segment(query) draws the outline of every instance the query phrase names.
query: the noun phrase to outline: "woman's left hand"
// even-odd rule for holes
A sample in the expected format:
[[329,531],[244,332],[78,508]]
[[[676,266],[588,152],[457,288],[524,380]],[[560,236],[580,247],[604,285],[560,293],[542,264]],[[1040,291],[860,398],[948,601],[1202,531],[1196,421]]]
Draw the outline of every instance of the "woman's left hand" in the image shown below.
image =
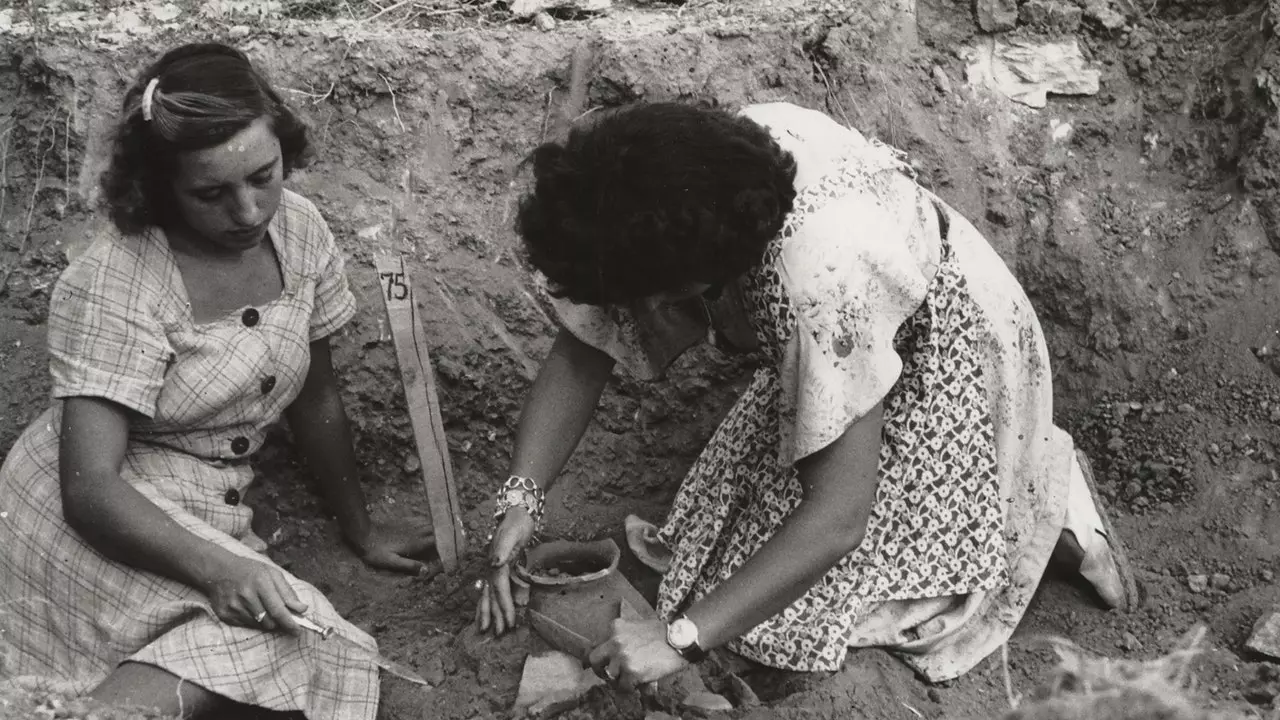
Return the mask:
[[666,642],[666,624],[659,619],[631,619],[617,618],[612,625],[612,638],[594,649],[590,655],[589,660],[596,674],[629,691],[677,672],[687,665],[687,661]]
[[436,545],[431,527],[407,521],[398,522],[374,522],[370,528],[367,538],[359,545],[361,558],[368,566],[376,568],[414,574],[423,572],[426,566],[422,561],[415,559],[424,555]]

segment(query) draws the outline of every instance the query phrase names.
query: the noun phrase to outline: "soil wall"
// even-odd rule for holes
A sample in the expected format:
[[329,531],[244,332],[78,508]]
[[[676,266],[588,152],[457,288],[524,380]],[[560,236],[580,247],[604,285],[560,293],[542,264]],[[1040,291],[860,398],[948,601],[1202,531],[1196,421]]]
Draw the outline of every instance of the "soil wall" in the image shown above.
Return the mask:
[[[638,99],[702,99],[731,105],[783,100],[818,109],[908,152],[920,180],[977,223],[1025,285],[1042,316],[1054,360],[1061,420],[1096,457],[1110,495],[1139,539],[1137,553],[1165,608],[1141,620],[1161,636],[1216,606],[1184,602],[1175,588],[1187,574],[1220,567],[1241,548],[1238,527],[1250,527],[1246,592],[1277,555],[1280,519],[1266,511],[1246,518],[1233,509],[1255,486],[1211,487],[1227,464],[1252,478],[1261,470],[1232,463],[1272,461],[1280,396],[1249,348],[1265,343],[1273,328],[1280,240],[1274,153],[1280,140],[1272,92],[1280,89],[1270,11],[1263,2],[1021,1],[1012,28],[983,34],[969,1],[888,0],[850,11],[834,3],[785,1],[617,9],[603,18],[563,21],[550,33],[529,25],[487,24],[436,31],[405,31],[341,22],[144,21],[124,27],[99,18],[10,27],[0,38],[0,443],[4,449],[48,401],[43,336],[48,294],[60,268],[102,228],[94,208],[104,140],[126,82],[163,47],[201,37],[232,39],[264,67],[312,127],[317,161],[290,182],[323,210],[346,253],[361,312],[336,343],[336,356],[372,500],[380,513],[423,512],[418,466],[372,260],[380,252],[404,253],[433,352],[451,451],[473,537],[484,536],[487,499],[503,473],[519,406],[554,329],[521,261],[511,224],[522,156],[563,125],[575,50],[590,57],[585,106],[596,109]],[[745,382],[752,363],[697,349],[679,362],[665,382],[644,385],[622,377],[609,391],[582,447],[553,494],[552,533],[587,538],[616,527],[630,511],[658,520],[685,470]],[[334,541],[311,496],[294,488],[296,462],[281,441],[261,454],[260,523],[280,558],[325,577],[338,605],[415,659],[435,656],[467,621],[466,577],[368,580],[349,560],[335,564],[314,553]],[[1034,109],[968,80],[974,56],[996,41],[1033,47],[1073,42],[1099,89],[1086,96],[1055,96]],[[515,680],[480,661],[486,651],[466,644],[436,665],[489,689],[448,717],[499,708]],[[1189,551],[1186,563],[1159,555],[1162,542],[1216,512],[1223,516],[1210,552]],[[1222,642],[1234,642],[1260,594],[1219,617]],[[1118,637],[1117,620],[1093,619],[1104,638]],[[393,611],[370,607],[380,592],[391,593]],[[1201,512],[1186,505],[1207,492],[1213,501]],[[978,694],[965,695],[972,707],[990,707]]]

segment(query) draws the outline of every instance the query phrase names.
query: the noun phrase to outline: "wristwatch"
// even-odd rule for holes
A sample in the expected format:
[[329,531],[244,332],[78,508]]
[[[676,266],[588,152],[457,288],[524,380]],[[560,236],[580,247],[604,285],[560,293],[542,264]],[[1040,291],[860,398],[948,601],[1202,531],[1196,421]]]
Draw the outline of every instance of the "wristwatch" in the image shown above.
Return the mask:
[[691,664],[698,663],[706,657],[707,651],[698,644],[698,627],[685,616],[680,616],[667,625],[666,642]]

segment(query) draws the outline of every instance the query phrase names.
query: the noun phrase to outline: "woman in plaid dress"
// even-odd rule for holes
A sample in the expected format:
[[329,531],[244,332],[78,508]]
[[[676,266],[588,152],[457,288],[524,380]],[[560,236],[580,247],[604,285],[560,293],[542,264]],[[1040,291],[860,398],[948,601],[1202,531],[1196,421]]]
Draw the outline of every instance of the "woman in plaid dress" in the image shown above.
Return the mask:
[[[253,476],[247,459],[262,445],[265,429],[285,415],[350,544],[370,566],[414,572],[431,541],[425,528],[371,523],[357,478],[349,428],[330,362],[329,338],[355,311],[339,252],[324,220],[309,201],[282,188],[282,181],[306,156],[306,130],[239,50],[203,43],[174,49],[149,68],[128,92],[103,188],[116,232],[96,240],[62,275],[49,302],[49,348],[55,405],[26,429],[0,471],[0,665],[8,675],[52,679],[107,703],[155,706],[167,713],[197,716],[223,711],[239,717],[251,707],[315,718],[373,719],[379,698],[374,639],[341,618],[319,591],[270,562],[241,499]],[[359,650],[299,629],[294,616],[304,615],[357,643]]]
[[1010,638],[1055,551],[1092,583],[1108,606],[1124,606],[1133,591],[1071,438],[1053,424],[1049,358],[1034,310],[1015,278],[974,226],[916,183],[899,154],[818,112],[783,103],[751,106],[736,114],[669,103],[642,103],[594,115],[563,142],[543,145],[532,156],[534,184],[522,201],[517,225],[531,262],[546,279],[562,329],[525,403],[490,550],[494,570],[481,586],[478,624],[502,632],[514,619],[507,567],[534,534],[547,489],[575,449],[615,365],[642,379],[657,378],[683,350],[704,339],[725,350],[758,350],[761,365],[682,482],[665,522],[637,546],[639,556],[664,574],[656,605],[661,620],[617,620],[611,637],[591,654],[598,673],[625,686],[657,680],[721,646],[764,666],[799,671],[838,670],[850,647],[891,647],[924,676],[938,682],[964,673]]

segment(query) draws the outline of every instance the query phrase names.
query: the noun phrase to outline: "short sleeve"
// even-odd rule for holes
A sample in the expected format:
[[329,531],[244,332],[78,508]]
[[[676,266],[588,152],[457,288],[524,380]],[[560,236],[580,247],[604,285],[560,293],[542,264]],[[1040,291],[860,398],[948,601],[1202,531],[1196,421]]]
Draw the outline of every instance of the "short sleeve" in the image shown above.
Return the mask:
[[313,342],[332,335],[350,321],[356,310],[356,302],[347,278],[344,259],[327,224],[316,211],[312,231],[318,234],[318,249],[319,255],[313,308],[308,339]]
[[135,258],[122,250],[97,251],[93,249],[72,262],[58,281],[50,301],[48,341],[54,398],[85,396],[102,398],[115,402],[150,418],[154,416],[166,369],[172,350],[149,299],[154,289],[146,285],[153,276],[142,270]]
[[780,362],[782,424],[780,453],[791,464],[828,446],[886,397],[899,378],[904,364],[893,343],[898,330],[925,300],[942,249],[936,211],[910,180],[899,175],[875,192],[851,191],[810,214],[782,250],[780,273],[796,314],[796,328],[783,350]]
[[653,380],[661,377],[672,362],[693,345],[706,338],[708,327],[706,320],[695,312],[692,303],[673,303],[648,306],[640,302],[625,306],[597,306],[574,303],[564,299],[551,298],[551,303],[560,325],[582,342],[607,354],[632,376],[642,380]]

